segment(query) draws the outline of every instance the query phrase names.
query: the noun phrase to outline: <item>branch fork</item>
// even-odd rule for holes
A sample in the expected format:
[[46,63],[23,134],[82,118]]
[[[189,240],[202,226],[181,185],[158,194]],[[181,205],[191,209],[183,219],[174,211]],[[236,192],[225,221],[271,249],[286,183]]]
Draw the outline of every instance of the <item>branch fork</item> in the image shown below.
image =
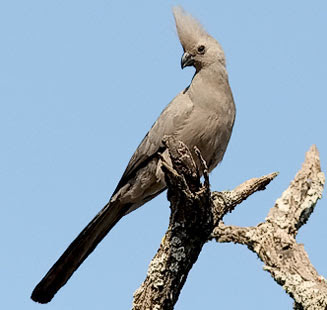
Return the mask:
[[[230,212],[245,199],[256,191],[264,189],[278,174],[273,173],[263,177],[249,180],[239,186],[232,191],[216,192],[211,193],[207,166],[199,150],[195,148],[197,166],[188,148],[181,142],[176,140],[172,137],[165,137],[163,143],[169,151],[171,161],[171,165],[162,158],[162,168],[164,172],[168,189],[167,197],[170,202],[171,213],[168,229],[155,256],[149,266],[146,278],[139,289],[134,294],[133,310],[148,309],[173,309],[190,270],[197,259],[205,243],[212,238],[212,233],[226,213]],[[201,182],[201,176],[204,176],[204,183]]]
[[[162,169],[165,175],[171,211],[169,226],[156,254],[150,263],[146,278],[139,289],[134,294],[133,310],[145,309],[166,310],[173,309],[190,270],[197,259],[205,242],[214,239],[218,242],[231,242],[245,245],[259,257],[264,264],[264,270],[268,271],[277,283],[282,286],[294,301],[294,309],[303,309],[310,310],[327,309],[327,281],[313,267],[302,244],[298,244],[295,238],[301,226],[307,222],[322,194],[325,178],[320,168],[319,154],[316,147],[312,146],[306,155],[305,162],[289,186],[270,210],[264,222],[260,223],[254,227],[241,227],[224,224],[222,220],[225,214],[232,211],[239,204],[257,191],[263,190],[279,173],[272,173],[262,177],[248,180],[231,191],[211,192],[206,164],[199,151],[196,147],[193,152],[197,157],[195,162],[190,151],[182,142],[176,140],[172,137],[165,137],[163,144],[169,152],[171,163],[166,162],[162,157]],[[201,184],[201,176],[205,178]]]

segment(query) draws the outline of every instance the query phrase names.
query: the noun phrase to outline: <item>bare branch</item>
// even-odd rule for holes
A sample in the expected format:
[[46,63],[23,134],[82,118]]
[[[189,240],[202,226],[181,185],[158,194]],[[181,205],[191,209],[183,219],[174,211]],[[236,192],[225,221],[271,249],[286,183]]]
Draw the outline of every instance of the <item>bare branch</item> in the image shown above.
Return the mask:
[[282,285],[286,291],[295,301],[294,309],[327,309],[327,289],[326,280],[320,276],[311,263],[303,245],[297,243],[295,237],[299,228],[306,222],[313,211],[318,199],[321,198],[324,182],[324,175],[321,171],[318,151],[316,147],[312,146],[306,155],[305,161],[300,171],[298,172],[288,188],[276,202],[275,206],[271,209],[264,223],[260,223],[255,227],[251,227],[245,228],[241,227],[227,226],[220,224],[214,230],[212,235],[218,242],[233,242],[247,245],[264,263],[264,269],[271,273],[272,276],[278,284]]
[[149,266],[146,278],[141,286],[134,294],[133,309],[163,309],[167,310],[172,309],[178,298],[187,276],[197,258],[213,227],[210,204],[210,191],[204,188],[200,182],[200,177],[197,169],[190,152],[184,144],[171,138],[165,138],[164,144],[169,148],[171,160],[174,167],[169,167],[165,162],[162,168],[165,173],[168,190],[168,198],[171,203],[171,213],[169,227],[161,243],[158,251]]
[[273,174],[257,179],[253,179],[238,187],[233,191],[211,194],[209,188],[209,180],[207,175],[203,186],[200,181],[201,174],[206,174],[206,166],[199,152],[195,151],[197,156],[196,161],[200,169],[196,165],[190,152],[184,144],[179,141],[175,141],[172,137],[166,137],[164,143],[169,150],[172,166],[163,160],[162,168],[165,173],[171,212],[169,227],[161,243],[158,251],[149,266],[146,278],[139,289],[134,294],[133,310],[157,309],[173,309],[190,270],[197,259],[205,242],[209,240],[213,230],[225,214],[235,208],[235,206],[257,190],[262,190],[277,174]]
[[[327,289],[326,280],[320,276],[311,264],[304,247],[296,242],[295,237],[299,228],[307,221],[322,193],[324,182],[324,176],[320,169],[320,164],[318,152],[315,146],[310,149],[301,170],[297,174],[289,187],[278,200],[267,216],[266,221],[254,227],[248,227],[226,226],[221,220],[226,213],[231,211],[246,198],[258,190],[263,190],[278,174],[274,173],[262,177],[248,180],[231,191],[218,192],[210,193],[205,163],[199,151],[195,149],[196,157],[194,161],[190,152],[184,144],[170,137],[165,139],[164,143],[169,150],[171,162],[163,162],[162,168],[165,173],[168,189],[168,198],[171,204],[171,215],[168,229],[157,253],[150,264],[146,279],[134,295],[133,309],[173,309],[190,270],[197,259],[205,242],[214,238],[220,242],[232,242],[246,245],[265,263],[264,267],[295,301],[294,309],[327,309]],[[201,184],[200,179],[201,174],[205,176],[205,185]]]
[[232,226],[226,225],[221,221],[218,225],[213,231],[210,237],[210,239],[217,239],[215,240],[221,243],[227,243],[232,242],[234,243],[246,245],[250,247],[252,245],[251,242],[251,238],[249,237],[253,232],[252,230],[256,228],[254,227],[246,227]]
[[323,172],[321,172],[319,154],[315,145],[313,145],[307,153],[305,160],[300,171],[298,172],[288,188],[284,192],[280,198],[276,202],[275,206],[270,211],[266,219],[266,221],[276,224],[282,229],[284,229],[295,236],[299,228],[306,223],[309,217],[313,211],[318,199],[321,198],[325,180]]
[[[235,206],[239,204],[245,200],[256,191],[260,191],[265,189],[266,187],[279,173],[275,172],[259,178],[253,178],[244,182],[231,191],[217,192],[212,192],[212,198],[215,206],[218,213],[224,213],[231,212],[235,207]],[[219,206],[223,206],[223,210],[219,210]]]

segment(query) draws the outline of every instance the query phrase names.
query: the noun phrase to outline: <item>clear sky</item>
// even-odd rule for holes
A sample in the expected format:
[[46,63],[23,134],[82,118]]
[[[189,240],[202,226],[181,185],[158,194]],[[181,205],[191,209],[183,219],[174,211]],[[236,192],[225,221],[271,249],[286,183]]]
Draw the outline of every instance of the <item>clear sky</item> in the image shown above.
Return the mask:
[[[202,22],[209,33],[219,40],[226,53],[229,76],[237,108],[237,117],[232,137],[223,162],[211,175],[212,190],[230,189],[247,179],[276,171],[281,173],[266,190],[254,195],[225,218],[225,223],[244,226],[255,225],[264,219],[269,210],[301,166],[305,153],[313,143],[321,152],[322,166],[326,171],[327,85],[326,1],[185,1],[63,1],[12,1],[0,2],[0,162],[1,248],[0,265],[1,309],[130,309],[133,293],[144,279],[148,265],[159,245],[168,223],[169,211],[165,193],[120,222],[48,305],[38,305],[29,299],[32,289],[73,239],[108,200],[135,149],[160,112],[178,92],[188,85],[194,72],[191,68],[180,70],[181,47],[175,31],[171,7],[179,3]],[[181,293],[176,309],[291,309],[292,301],[262,268],[262,262],[245,247],[212,243],[206,244]],[[312,262],[321,274],[326,276],[327,202],[323,197],[308,223],[300,230],[298,241],[304,243]]]

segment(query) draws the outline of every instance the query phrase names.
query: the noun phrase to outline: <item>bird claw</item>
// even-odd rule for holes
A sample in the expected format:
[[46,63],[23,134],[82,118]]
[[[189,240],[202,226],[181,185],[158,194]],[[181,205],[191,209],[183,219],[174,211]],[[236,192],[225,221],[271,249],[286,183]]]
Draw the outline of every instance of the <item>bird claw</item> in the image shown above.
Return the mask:
[[204,187],[208,190],[210,190],[210,186],[209,177],[208,168],[206,162],[202,156],[202,155],[198,147],[196,145],[194,148],[195,154],[196,154],[198,158],[200,163],[200,167],[202,174],[204,178]]

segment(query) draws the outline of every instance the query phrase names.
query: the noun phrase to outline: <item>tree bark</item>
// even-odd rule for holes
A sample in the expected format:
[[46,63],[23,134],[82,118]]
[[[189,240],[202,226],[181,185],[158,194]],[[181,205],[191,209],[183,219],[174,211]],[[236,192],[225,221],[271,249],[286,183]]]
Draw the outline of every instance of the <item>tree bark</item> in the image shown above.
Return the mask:
[[276,282],[282,286],[285,290],[294,300],[294,309],[306,309],[310,310],[327,309],[327,289],[326,280],[319,274],[311,263],[303,245],[296,242],[296,236],[300,227],[306,223],[314,209],[319,198],[321,198],[325,179],[324,175],[320,168],[319,154],[316,147],[312,146],[306,155],[305,161],[302,167],[289,186],[271,209],[264,222],[260,223],[254,227],[247,227],[227,226],[220,222],[211,235],[210,239],[214,238],[219,242],[232,242],[246,245],[249,249],[257,254],[264,264],[264,269],[270,273]]
[[[164,140],[165,146],[169,149],[172,166],[163,161],[163,169],[165,173],[171,212],[168,230],[162,240],[158,251],[150,263],[146,278],[139,289],[134,294],[133,310],[146,310],[173,309],[190,270],[197,259],[205,242],[212,238],[213,231],[226,213],[230,212],[239,204],[249,196],[259,190],[263,190],[277,174],[273,173],[263,177],[249,180],[231,191],[217,192],[211,194],[209,186],[209,180],[206,165],[199,151],[195,150],[199,160],[201,167],[197,167],[190,152],[184,144],[170,137]],[[204,185],[200,180],[200,175],[204,175]]]

